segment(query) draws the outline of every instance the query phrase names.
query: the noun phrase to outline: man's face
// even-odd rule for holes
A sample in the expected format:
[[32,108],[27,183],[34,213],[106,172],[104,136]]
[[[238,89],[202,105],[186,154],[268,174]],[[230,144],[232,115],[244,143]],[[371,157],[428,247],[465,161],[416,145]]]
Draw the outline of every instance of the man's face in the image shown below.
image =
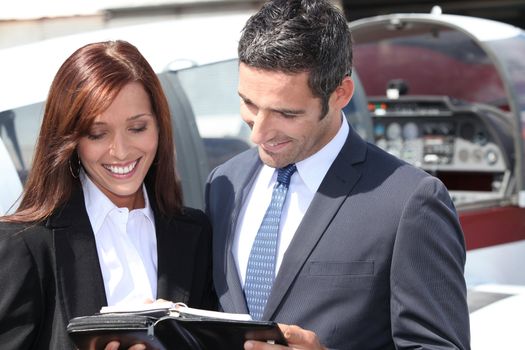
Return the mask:
[[275,168],[279,168],[305,159],[317,152],[335,136],[341,124],[341,118],[337,92],[333,93],[329,100],[329,110],[326,116],[322,119],[321,110],[321,99],[313,95],[308,84],[308,73],[287,74],[282,72],[259,69],[241,63],[239,69],[239,82],[238,91],[241,98],[240,115],[252,130],[251,139],[258,147],[260,159],[267,165]]

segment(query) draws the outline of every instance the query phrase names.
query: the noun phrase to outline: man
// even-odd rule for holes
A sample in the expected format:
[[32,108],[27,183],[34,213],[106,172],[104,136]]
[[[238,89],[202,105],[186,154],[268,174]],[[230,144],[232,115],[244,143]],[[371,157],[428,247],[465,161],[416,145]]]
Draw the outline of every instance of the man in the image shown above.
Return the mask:
[[[326,0],[276,0],[269,2],[246,23],[239,44],[239,93],[241,100],[241,117],[252,129],[251,139],[258,146],[235,157],[211,172],[206,189],[206,201],[214,232],[214,281],[222,309],[227,312],[251,313],[253,317],[280,322],[290,346],[297,349],[469,349],[469,325],[463,269],[465,261],[464,240],[454,207],[446,190],[440,181],[363,141],[349,125],[342,114],[342,109],[353,96],[353,83],[351,77],[351,38],[344,16]],[[247,341],[245,349],[278,349],[278,345]]]

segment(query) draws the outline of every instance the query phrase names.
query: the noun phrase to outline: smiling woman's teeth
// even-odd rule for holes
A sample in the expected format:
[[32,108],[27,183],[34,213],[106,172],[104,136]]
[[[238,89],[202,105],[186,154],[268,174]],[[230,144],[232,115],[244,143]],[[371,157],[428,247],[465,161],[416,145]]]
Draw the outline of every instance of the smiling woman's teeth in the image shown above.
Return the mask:
[[111,166],[109,165],[104,165],[104,167],[113,173],[117,174],[122,175],[129,173],[134,169],[137,163],[137,161],[136,161],[124,167]]

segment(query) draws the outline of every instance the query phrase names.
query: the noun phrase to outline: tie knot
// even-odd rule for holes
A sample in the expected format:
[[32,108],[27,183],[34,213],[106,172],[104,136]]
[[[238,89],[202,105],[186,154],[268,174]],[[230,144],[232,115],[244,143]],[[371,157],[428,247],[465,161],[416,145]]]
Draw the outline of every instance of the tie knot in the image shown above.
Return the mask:
[[288,187],[289,183],[290,183],[290,179],[292,175],[296,170],[297,169],[295,165],[296,164],[289,164],[288,166],[281,168],[278,169],[277,182],[278,182]]

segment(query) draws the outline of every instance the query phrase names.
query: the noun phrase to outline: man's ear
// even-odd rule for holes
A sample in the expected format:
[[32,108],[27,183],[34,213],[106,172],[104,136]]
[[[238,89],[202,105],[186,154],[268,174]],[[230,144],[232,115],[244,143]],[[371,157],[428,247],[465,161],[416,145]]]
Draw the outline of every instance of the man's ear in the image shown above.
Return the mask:
[[354,82],[350,76],[345,76],[340,85],[336,89],[333,96],[335,105],[337,109],[341,109],[347,105],[352,97],[354,92]]

